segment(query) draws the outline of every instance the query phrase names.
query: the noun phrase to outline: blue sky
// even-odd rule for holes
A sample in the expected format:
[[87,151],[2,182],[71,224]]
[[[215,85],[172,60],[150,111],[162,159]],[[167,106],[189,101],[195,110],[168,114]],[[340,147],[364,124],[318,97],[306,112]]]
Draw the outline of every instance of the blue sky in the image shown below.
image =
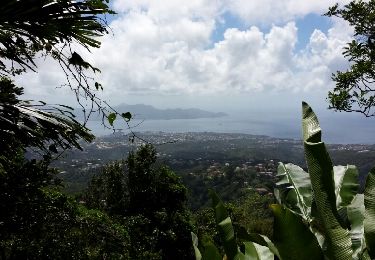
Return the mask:
[[[301,100],[307,101],[324,116],[335,116],[327,108],[326,95],[334,85],[331,79],[332,72],[348,68],[348,63],[342,55],[342,49],[352,36],[352,29],[345,21],[321,16],[337,1],[327,0],[304,1],[296,0],[249,0],[166,0],[162,1],[146,0],[114,0],[111,5],[118,14],[110,18],[110,25],[112,33],[101,38],[102,47],[89,53],[78,51],[103,72],[95,77],[104,85],[104,91],[97,94],[112,104],[124,103],[133,104],[141,103],[153,105],[160,108],[191,107],[220,111],[267,111],[280,117],[299,118]],[[63,88],[55,89],[50,85],[60,86],[64,81],[60,68],[50,60],[40,62],[39,74],[31,73],[24,74],[19,80],[19,85],[26,84],[31,86],[25,96],[34,99],[46,99],[53,103],[66,103],[74,105],[71,91]],[[339,1],[341,5],[349,1]]]
[[[294,20],[298,29],[298,40],[296,46],[296,51],[303,50],[308,45],[311,34],[312,34],[316,28],[326,34],[327,34],[329,29],[332,27],[332,22],[330,18],[325,16],[323,14],[311,13]],[[211,39],[213,43],[223,40],[225,30],[229,28],[237,28],[241,30],[247,30],[248,25],[237,16],[234,15],[229,12],[223,13],[223,18],[224,22],[218,23],[215,29],[212,34]],[[260,27],[262,31],[266,31],[270,29],[269,23],[267,26],[264,25]]]
[[297,50],[301,50],[303,49],[308,45],[310,37],[316,28],[317,29],[321,31],[325,34],[327,34],[329,29],[333,26],[331,19],[325,16],[319,14],[313,13],[311,13],[307,15],[296,20],[296,25],[298,29],[299,27],[298,34],[298,40],[296,48]]

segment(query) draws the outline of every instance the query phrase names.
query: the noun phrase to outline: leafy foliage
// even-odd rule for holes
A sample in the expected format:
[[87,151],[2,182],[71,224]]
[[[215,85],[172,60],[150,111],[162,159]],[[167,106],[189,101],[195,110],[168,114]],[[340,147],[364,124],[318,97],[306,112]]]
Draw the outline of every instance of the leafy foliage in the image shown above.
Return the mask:
[[[271,206],[274,216],[274,234],[272,242],[263,237],[263,241],[253,234],[248,234],[246,230],[237,231],[237,236],[245,239],[243,250],[236,248],[237,244],[232,242],[236,235],[232,226],[231,220],[217,195],[213,193],[212,198],[219,232],[223,242],[226,255],[229,259],[272,259],[272,254],[282,259],[372,259],[374,254],[373,249],[374,214],[373,210],[374,200],[373,192],[374,188],[374,171],[372,170],[368,176],[364,194],[358,194],[358,172],[354,166],[333,166],[324,144],[321,140],[321,130],[316,116],[312,110],[307,104],[303,102],[303,138],[308,174],[301,168],[291,164],[280,164],[278,171],[281,178],[277,185],[275,195],[279,203]],[[197,251],[198,246],[195,240],[194,244],[197,259],[204,255]],[[253,251],[261,246],[267,246],[269,251]]]
[[374,94],[375,90],[374,86],[375,80],[375,0],[366,1],[355,0],[342,7],[337,4],[330,8],[325,15],[338,17],[348,21],[350,25],[354,27],[354,40],[348,43],[344,50],[343,54],[351,63],[350,69],[346,71],[338,71],[331,77],[336,83],[334,90],[328,93],[328,97],[330,104],[330,108],[340,111],[352,112],[358,112],[362,113],[366,116],[375,116],[374,106],[375,104]]
[[[94,137],[87,128],[75,120],[72,108],[64,105],[48,105],[42,101],[35,103],[20,100],[19,96],[23,94],[23,89],[14,85],[11,78],[28,70],[37,71],[36,60],[40,58],[52,58],[58,62],[66,76],[67,84],[74,92],[78,100],[82,97],[89,99],[104,113],[100,101],[90,89],[92,78],[87,76],[86,71],[91,69],[94,73],[100,70],[88,64],[72,47],[80,46],[88,50],[101,46],[97,38],[107,32],[104,14],[113,13],[107,6],[108,1],[96,0],[73,1],[69,0],[10,0],[0,6],[0,163],[0,259],[128,259],[129,236],[124,227],[104,213],[97,210],[88,210],[71,198],[56,191],[58,182],[54,177],[55,170],[49,168],[51,152],[58,153],[58,149],[81,148],[79,140],[92,141]],[[35,148],[44,155],[41,161],[25,160],[24,153],[27,148]],[[95,89],[102,89],[101,83],[95,82]]]
[[[60,61],[67,69],[70,64],[80,67],[85,67],[90,66],[74,51],[69,58],[62,50],[65,45],[69,45],[74,42],[86,48],[93,47],[100,47],[100,42],[95,38],[107,32],[105,21],[98,16],[109,13],[113,13],[107,5],[108,0],[99,0],[95,1],[89,0],[80,1],[62,0],[57,1],[51,0],[10,0],[0,6],[0,56],[1,60],[0,65],[0,69],[3,73],[12,74],[18,74],[22,72],[27,68],[35,70],[36,66],[35,60],[37,53],[43,51],[44,55],[48,55]],[[14,67],[14,63],[20,65],[20,67]],[[5,64],[13,64],[10,68]],[[64,46],[59,50],[59,46]]]
[[[256,234],[250,234],[245,230],[243,229],[236,234],[230,217],[224,205],[215,192],[210,191],[210,195],[212,199],[213,205],[212,205],[215,212],[216,226],[220,236],[225,252],[225,258],[228,259],[273,259],[274,254],[279,255],[278,251],[271,241],[266,237]],[[219,251],[211,241],[204,241],[202,245],[199,246],[197,242],[197,236],[192,232],[193,245],[195,254],[197,260],[200,259],[204,260],[206,259],[221,260],[222,258],[219,253]],[[242,243],[243,247],[241,249],[238,245],[238,238],[246,240]],[[204,253],[201,254],[198,248],[198,245]]]
[[374,226],[375,220],[375,198],[374,194],[375,190],[375,168],[369,174],[366,181],[366,185],[364,195],[364,202],[365,212],[361,211],[362,215],[364,227],[364,234],[366,242],[369,247],[368,251],[371,258],[375,258],[375,224]]
[[295,214],[290,210],[278,204],[271,205],[274,215],[274,236],[273,241],[279,252],[282,259],[323,259],[323,254],[321,249],[319,246],[317,239],[309,229],[307,225],[303,222],[303,218],[299,215]]
[[[102,122],[107,127],[105,118],[111,115],[121,115],[96,95],[95,91],[103,90],[102,84],[96,82],[92,74],[100,71],[85,60],[77,51],[77,47],[82,47],[87,50],[100,47],[99,37],[109,32],[106,20],[106,14],[115,14],[108,6],[108,0],[84,0],[80,1],[64,0],[10,0],[0,6],[0,76],[10,78],[28,71],[37,71],[37,61],[42,58],[55,60],[60,66],[65,77],[66,81],[62,86],[66,86],[71,89],[82,109],[84,118],[86,123],[91,114],[97,111],[102,113],[103,118]],[[31,118],[45,112],[38,110],[42,106],[29,104],[25,109]],[[66,116],[66,111],[62,112],[63,106],[53,108]],[[63,146],[73,141],[73,147],[78,144],[70,139]],[[131,118],[127,113],[124,118],[126,122]],[[114,119],[109,118],[109,122],[112,127]],[[92,103],[87,107],[84,100]],[[28,128],[23,128],[27,135]],[[71,115],[73,111],[68,111]],[[69,127],[65,130],[70,131]],[[55,147],[51,147],[53,151]]]
[[[357,194],[359,189],[358,178],[358,172],[354,166],[337,166],[333,167],[331,160],[323,142],[321,142],[321,130],[316,116],[310,107],[305,103],[303,103],[303,130],[305,154],[308,170],[308,177],[306,180],[306,173],[301,169],[296,166],[290,165],[290,167],[295,167],[294,173],[304,177],[306,185],[311,181],[311,189],[306,190],[308,197],[312,196],[312,203],[308,206],[305,214],[298,210],[304,205],[304,200],[297,201],[294,196],[278,196],[281,194],[296,193],[297,188],[286,187],[284,185],[291,185],[295,187],[297,181],[291,180],[284,182],[283,179],[278,183],[279,188],[282,192],[275,193],[281,203],[285,206],[292,210],[293,213],[301,216],[305,219],[312,234],[314,234],[325,256],[331,259],[368,259],[367,249],[371,247],[363,238],[363,233],[364,207],[362,195]],[[290,207],[290,205],[297,205],[297,207]]]
[[156,153],[153,147],[147,145],[142,147],[135,153],[130,153],[126,161],[117,161],[105,167],[100,175],[94,177],[85,195],[85,201],[89,207],[103,210],[123,224],[129,232],[131,245],[130,254],[131,259],[174,259],[178,258],[187,259],[191,258],[190,233],[192,229],[190,221],[190,215],[186,207],[186,189],[174,172],[164,166],[156,164]]
[[77,140],[81,139],[88,141],[93,140],[94,136],[90,134],[88,129],[75,120],[72,112],[72,108],[65,106],[48,106],[43,102],[38,105],[32,104],[29,102],[19,100],[18,96],[23,93],[23,89],[15,86],[13,82],[7,78],[3,77],[0,80],[0,150],[2,155],[10,155],[16,146],[17,147],[16,143],[24,148],[29,147],[36,147],[46,153],[53,152],[57,152],[57,147],[64,149],[73,148],[71,147],[82,148]]
[[24,160],[22,151],[21,150],[13,160],[0,164],[0,259],[80,259],[113,257],[117,259],[126,258],[128,247],[128,235],[124,228],[112,220],[105,214],[98,211],[86,209],[67,196],[56,191],[52,188],[55,183],[53,176],[54,171],[48,168],[48,163],[44,161],[38,162],[34,160],[30,161]]

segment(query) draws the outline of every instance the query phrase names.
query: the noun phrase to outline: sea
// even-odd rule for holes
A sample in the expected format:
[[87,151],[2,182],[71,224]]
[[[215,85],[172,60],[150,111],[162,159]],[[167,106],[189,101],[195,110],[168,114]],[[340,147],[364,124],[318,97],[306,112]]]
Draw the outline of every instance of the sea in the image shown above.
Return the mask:
[[[274,118],[266,116],[256,118],[243,115],[237,114],[214,118],[184,119],[156,120],[140,120],[134,119],[129,122],[132,131],[141,133],[150,131],[155,132],[181,133],[184,132],[206,132],[229,133],[237,133],[259,135],[265,135],[277,138],[284,138],[300,140],[302,135],[301,120],[298,118]],[[336,113],[332,115],[320,117],[320,123],[323,133],[322,138],[324,142],[332,144],[375,144],[375,118],[366,118],[358,114],[343,115],[343,113]],[[88,121],[88,126],[96,136],[111,135],[114,131],[104,128],[100,121]],[[124,122],[118,121],[115,124],[115,129],[122,129],[123,134],[129,132],[127,125]]]

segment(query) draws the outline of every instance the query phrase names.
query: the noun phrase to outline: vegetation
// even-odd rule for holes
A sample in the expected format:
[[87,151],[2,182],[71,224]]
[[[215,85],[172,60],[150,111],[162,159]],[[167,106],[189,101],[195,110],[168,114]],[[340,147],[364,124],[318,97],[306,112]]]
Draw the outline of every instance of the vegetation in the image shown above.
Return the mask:
[[[61,68],[66,77],[65,85],[71,89],[79,102],[83,98],[90,100],[92,104],[91,108],[96,108],[103,112],[106,112],[104,105],[96,96],[94,91],[103,89],[102,85],[94,80],[92,73],[101,72],[85,60],[77,50],[79,46],[87,50],[91,48],[97,48],[101,45],[98,37],[107,33],[107,27],[105,15],[114,13],[108,6],[108,0],[99,0],[95,1],[89,0],[78,1],[66,0],[57,1],[51,0],[10,0],[0,7],[0,46],[0,76],[11,77],[29,71],[36,71],[38,58],[53,59]],[[86,119],[91,115],[92,109],[87,110],[81,105]],[[59,108],[53,111],[60,113]]]
[[[104,15],[112,12],[105,1],[25,1],[14,0],[0,6],[0,59],[0,134],[0,259],[174,259],[178,258],[189,259],[193,257],[189,234],[193,230],[191,214],[186,206],[187,191],[173,171],[165,166],[156,164],[156,151],[150,146],[141,147],[138,152],[130,154],[126,161],[113,162],[93,179],[85,195],[77,200],[60,192],[60,180],[56,178],[57,171],[50,167],[52,155],[70,148],[82,148],[81,140],[92,141],[93,137],[87,128],[74,119],[72,108],[62,105],[48,105],[42,101],[38,103],[19,99],[24,89],[14,84],[13,79],[22,73],[37,70],[37,59],[41,56],[58,62],[66,76],[68,85],[78,98],[84,95],[101,109],[101,104],[92,91],[102,89],[101,84],[91,80],[87,71],[99,72],[85,60],[72,48],[77,45],[87,49],[99,47],[100,43],[96,38],[107,32]],[[132,114],[101,110],[107,115],[109,126],[119,116],[128,121]],[[241,211],[233,206],[234,215],[241,221]]]
[[104,213],[93,210],[88,210],[81,206],[72,199],[56,191],[53,176],[53,170],[48,167],[48,163],[44,160],[40,161],[33,160],[29,161],[24,159],[22,150],[17,154],[13,154],[13,160],[2,161],[0,169],[0,220],[0,259],[38,259],[42,258],[65,259],[84,259],[89,257],[96,258],[114,257],[118,255],[127,255],[126,243],[128,235],[124,228],[115,223]]
[[333,91],[329,92],[328,98],[330,102],[330,107],[338,111],[355,112],[359,112],[367,116],[374,116],[375,98],[374,94],[375,90],[374,86],[375,80],[375,0],[367,1],[355,0],[342,7],[337,4],[330,8],[326,15],[329,16],[335,16],[343,19],[354,27],[354,40],[348,43],[343,52],[344,56],[347,57],[351,64],[347,71],[338,71],[331,77],[335,81],[336,85]]
[[[243,196],[240,200],[224,203],[232,222],[235,233],[242,232],[243,228],[249,232],[261,234],[270,237],[273,231],[272,224],[273,226],[273,217],[269,205],[274,202],[272,196],[262,196],[254,192],[250,192]],[[217,245],[220,253],[224,253],[224,249],[222,241],[220,239],[220,234],[216,228],[215,217],[215,211],[211,208],[203,208],[195,212],[194,217],[196,227],[195,231],[198,239],[203,242],[201,244],[205,245],[209,243]]]
[[135,153],[130,153],[126,161],[117,161],[104,168],[101,174],[94,177],[83,199],[89,208],[100,209],[119,221],[129,233],[130,239],[129,255],[131,259],[192,259],[192,249],[190,243],[190,234],[192,230],[191,217],[186,205],[187,199],[186,189],[174,172],[165,166],[156,164],[156,150],[152,147],[148,145],[142,147]]
[[[104,88],[90,76],[100,70],[87,63],[73,47],[79,46],[88,50],[101,46],[98,37],[108,32],[104,15],[114,13],[109,9],[107,0],[9,0],[0,7],[0,259],[192,259],[195,253],[197,259],[220,259],[224,252],[229,259],[273,259],[275,255],[280,259],[375,259],[374,170],[368,175],[364,194],[359,194],[358,172],[354,166],[334,167],[324,145],[316,116],[307,105],[303,104],[304,144],[308,173],[294,164],[280,164],[278,171],[280,180],[276,185],[275,196],[280,204],[267,205],[275,200],[269,192],[275,185],[273,158],[282,158],[285,145],[264,147],[273,153],[266,163],[265,152],[252,148],[241,138],[224,143],[221,151],[216,141],[188,143],[192,147],[201,149],[193,157],[186,144],[173,146],[180,159],[168,162],[179,169],[193,196],[191,202],[194,214],[188,208],[188,190],[173,170],[157,160],[156,150],[150,145],[141,146],[136,152],[130,152],[126,160],[110,162],[93,178],[84,194],[75,198],[60,192],[61,182],[56,176],[57,170],[50,167],[53,155],[70,148],[82,148],[81,140],[91,142],[94,137],[85,126],[76,121],[70,107],[20,100],[23,89],[14,84],[15,76],[30,71],[37,71],[37,57],[52,59],[59,64],[67,80],[66,84],[79,99],[83,96],[93,103],[111,127],[118,116],[127,122],[133,116],[129,113],[119,113],[111,108],[105,108],[94,92]],[[373,2],[356,1],[342,8],[333,7],[327,15],[342,17],[355,26],[357,39],[349,45],[345,53],[353,63],[350,71],[344,73],[338,72],[334,77],[338,87],[330,94],[332,106],[338,110],[358,111],[370,116],[373,103],[373,20]],[[217,189],[229,203],[225,204],[212,191],[213,211],[204,207],[207,197],[201,195],[209,187]],[[259,163],[262,169],[233,166],[251,156],[254,164]],[[298,161],[298,150],[284,156]],[[91,113],[82,106],[87,121]],[[242,148],[232,152],[234,143]],[[190,242],[192,230],[196,233],[193,237],[193,247]],[[190,174],[193,167],[198,175]],[[357,102],[359,109],[352,107]],[[170,145],[162,149],[172,149]]]
[[[52,153],[57,153],[59,148],[66,149],[74,147],[81,148],[79,138],[90,142],[93,138],[86,128],[76,121],[70,108],[62,105],[48,106],[45,102],[35,103],[20,100],[23,89],[14,85],[12,78],[28,70],[36,70],[36,60],[39,55],[57,60],[68,78],[73,77],[78,86],[68,82],[69,86],[79,95],[79,90],[90,90],[83,69],[97,70],[86,62],[74,51],[68,52],[70,45],[74,43],[87,48],[100,46],[95,38],[105,33],[105,25],[97,15],[111,13],[105,1],[26,1],[12,0],[0,6],[0,60],[0,181],[1,185],[0,194],[1,207],[0,220],[0,259],[48,259],[127,258],[128,234],[124,228],[108,217],[105,213],[93,210],[88,210],[67,196],[60,193],[56,190],[58,183],[54,177],[57,172],[49,167]],[[33,148],[40,155],[38,161],[34,159],[25,159],[25,150]],[[86,82],[84,86],[80,82]]]
[[94,136],[89,133],[88,129],[75,120],[69,109],[62,106],[55,106],[48,108],[59,111],[59,114],[40,109],[36,107],[28,102],[20,100],[19,97],[23,92],[22,88],[16,87],[10,79],[4,77],[0,79],[0,146],[0,162],[8,159],[12,159],[14,152],[19,148],[34,148],[38,149],[38,153],[42,153],[46,155],[57,152],[58,147],[64,150],[74,147],[81,149],[79,140],[92,141]]
[[[117,112],[108,110],[96,96],[95,92],[103,88],[101,84],[95,81],[92,74],[100,71],[84,60],[76,50],[78,46],[88,50],[101,46],[98,37],[107,33],[105,15],[115,13],[107,6],[108,0],[93,1],[89,0],[79,1],[63,0],[59,1],[49,0],[11,0],[0,6],[0,98],[1,148],[7,149],[7,145],[16,141],[27,147],[34,147],[41,149],[43,153],[57,153],[59,147],[63,150],[73,147],[80,148],[79,138],[90,142],[93,138],[88,129],[75,120],[72,108],[64,105],[47,105],[43,100],[37,103],[30,101],[23,101],[18,98],[23,92],[23,88],[14,85],[13,81],[16,76],[23,73],[37,70],[37,62],[39,58],[51,59],[59,64],[67,81],[64,85],[71,89],[79,102],[83,97],[93,103],[88,112],[82,104],[86,121],[96,107],[106,117],[111,125]],[[122,117],[127,121],[131,118],[130,113],[123,113]]]
[[[354,166],[333,166],[325,146],[321,139],[321,130],[316,116],[308,105],[303,103],[303,137],[308,173],[298,166],[291,164],[280,164],[278,171],[280,178],[275,191],[275,196],[279,203],[271,205],[274,217],[274,233],[272,241],[266,237],[258,234],[250,233],[244,230],[234,233],[232,222],[224,205],[215,193],[211,192],[217,227],[228,259],[273,259],[275,255],[280,259],[374,259],[373,233],[374,215],[373,209],[374,203],[374,182],[375,170],[370,172],[367,179],[364,194],[359,194],[358,172]],[[193,244],[195,248],[196,259],[221,259],[219,252],[212,243],[207,243],[200,246],[203,254],[199,251],[197,238],[193,233]]]

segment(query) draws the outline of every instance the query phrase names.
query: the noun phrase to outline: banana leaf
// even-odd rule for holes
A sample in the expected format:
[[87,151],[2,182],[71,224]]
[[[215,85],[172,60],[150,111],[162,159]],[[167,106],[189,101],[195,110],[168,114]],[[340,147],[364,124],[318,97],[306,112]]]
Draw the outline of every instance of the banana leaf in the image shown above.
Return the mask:
[[212,189],[209,192],[212,200],[213,206],[215,213],[217,228],[221,237],[226,255],[229,260],[234,260],[245,259],[243,254],[238,248],[231,220],[223,203],[218,196]]
[[244,227],[240,227],[237,232],[237,238],[243,241],[247,241],[243,243],[245,244],[247,242],[253,242],[255,247],[257,245],[267,247],[271,253],[281,259],[281,257],[279,253],[277,248],[271,240],[266,236],[255,233],[248,233],[246,229]]
[[202,260],[222,260],[222,258],[218,250],[215,245],[209,242],[204,245],[204,251],[202,255]]
[[307,259],[324,259],[323,253],[316,238],[307,225],[303,221],[302,217],[299,215],[281,205],[275,204],[271,205],[274,216],[274,239],[273,243],[275,244],[282,259],[294,260]]
[[278,176],[281,177],[280,181],[276,183],[275,195],[278,200],[279,204],[284,204],[291,210],[301,215],[305,220],[310,221],[311,215],[311,204],[312,200],[311,183],[309,175],[303,169],[296,165],[290,164],[286,164],[280,163],[278,169]]
[[358,177],[358,172],[357,168],[353,165],[349,165],[345,166],[334,166],[333,170],[334,170],[335,191],[336,197],[336,207],[339,209],[346,206],[350,204],[358,192],[359,188]]
[[193,246],[194,250],[195,258],[197,260],[201,260],[202,258],[201,254],[198,248],[198,238],[195,233],[191,232]]
[[272,260],[274,259],[274,255],[270,250],[268,247],[264,246],[251,242],[244,242],[245,252],[245,258],[243,259],[250,260]]
[[373,168],[368,175],[366,181],[365,189],[364,194],[365,215],[364,224],[364,229],[367,248],[371,259],[375,259],[375,168]]
[[218,250],[215,245],[210,242],[206,243],[205,242],[203,253],[202,255],[198,247],[198,238],[195,233],[191,232],[192,239],[193,245],[194,250],[195,260],[222,260],[222,258]]
[[364,194],[357,194],[353,199],[351,204],[347,206],[347,214],[349,221],[351,224],[350,234],[352,242],[353,255],[352,258],[355,259],[361,259],[362,254],[366,248],[364,233],[364,217],[365,213],[364,200]]
[[336,207],[336,201],[334,175],[332,162],[326,149],[325,145],[321,140],[321,130],[316,115],[308,104],[303,103],[303,137],[306,161],[314,195],[314,198],[323,228],[325,237],[326,250],[325,252],[328,258],[333,259],[352,259],[353,249],[349,231],[345,229]]

